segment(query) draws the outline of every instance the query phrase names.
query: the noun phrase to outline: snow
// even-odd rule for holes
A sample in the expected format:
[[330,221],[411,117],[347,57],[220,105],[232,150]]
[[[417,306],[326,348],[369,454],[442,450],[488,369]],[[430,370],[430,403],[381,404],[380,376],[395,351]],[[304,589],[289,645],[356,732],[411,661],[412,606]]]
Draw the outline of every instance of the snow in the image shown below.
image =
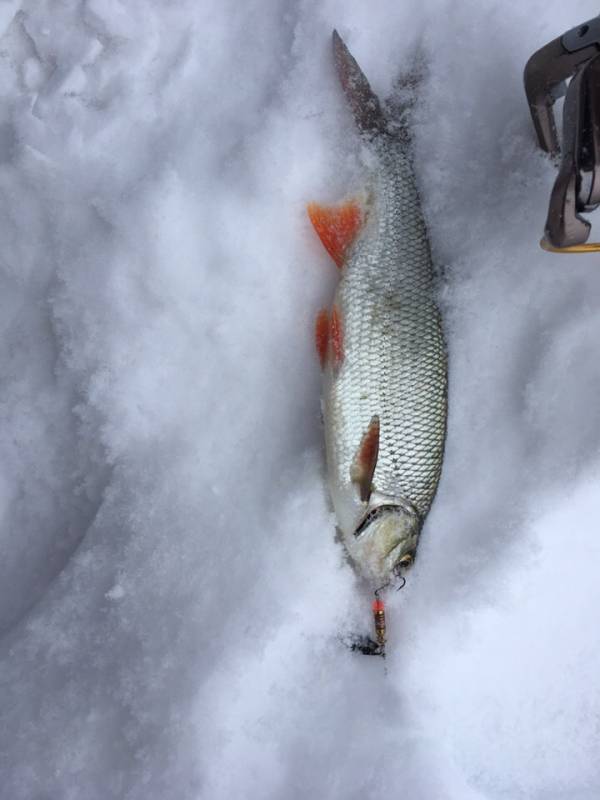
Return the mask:
[[[588,800],[600,794],[599,583],[600,378],[598,305],[600,278],[594,258],[550,256],[538,247],[555,170],[536,149],[522,87],[522,65],[537,47],[598,11],[593,3],[466,1],[277,3],[5,0],[0,5],[1,380],[0,385],[0,797],[5,800],[50,800],[409,797],[413,800]],[[419,39],[430,57],[415,120],[417,168],[440,281],[450,355],[450,419],[444,474],[407,587],[389,600],[390,651],[387,665],[346,652],[337,639],[345,630],[370,630],[369,605],[335,540],[323,482],[318,366],[311,337],[314,314],[331,298],[336,273],[306,222],[305,202],[334,200],[360,185],[361,150],[333,71],[329,33],[337,27],[382,98],[388,95]]]

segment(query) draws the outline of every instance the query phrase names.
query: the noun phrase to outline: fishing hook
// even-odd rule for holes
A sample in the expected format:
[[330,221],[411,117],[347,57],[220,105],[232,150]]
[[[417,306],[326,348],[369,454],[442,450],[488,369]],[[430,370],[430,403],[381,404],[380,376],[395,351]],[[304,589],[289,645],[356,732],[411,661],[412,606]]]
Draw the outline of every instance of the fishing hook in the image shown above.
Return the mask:
[[402,590],[406,584],[406,579],[401,573],[401,565],[397,565],[393,571],[394,577],[401,581],[400,585],[396,588],[396,592]]

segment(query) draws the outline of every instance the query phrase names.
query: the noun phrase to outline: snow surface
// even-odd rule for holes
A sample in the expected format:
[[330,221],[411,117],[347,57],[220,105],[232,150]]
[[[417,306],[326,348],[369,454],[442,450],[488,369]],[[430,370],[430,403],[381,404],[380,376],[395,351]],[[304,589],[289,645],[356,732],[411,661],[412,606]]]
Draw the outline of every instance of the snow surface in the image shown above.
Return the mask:
[[[0,525],[0,794],[1,800],[295,798],[410,798],[414,800],[586,800],[600,796],[600,537],[600,323],[598,258],[550,256],[537,248],[555,170],[536,148],[522,88],[522,65],[537,47],[598,11],[593,2],[420,2],[172,0],[1,0],[0,13],[1,400]],[[369,630],[369,607],[335,539],[323,481],[318,368],[311,337],[314,314],[331,298],[336,272],[308,226],[305,202],[340,198],[360,181],[360,147],[333,71],[329,34],[336,25],[382,97],[388,96],[420,37],[431,59],[415,118],[417,169],[437,264],[450,354],[449,436],[443,478],[408,586],[389,602],[390,649],[387,676],[380,660],[351,655],[336,641],[340,630]]]

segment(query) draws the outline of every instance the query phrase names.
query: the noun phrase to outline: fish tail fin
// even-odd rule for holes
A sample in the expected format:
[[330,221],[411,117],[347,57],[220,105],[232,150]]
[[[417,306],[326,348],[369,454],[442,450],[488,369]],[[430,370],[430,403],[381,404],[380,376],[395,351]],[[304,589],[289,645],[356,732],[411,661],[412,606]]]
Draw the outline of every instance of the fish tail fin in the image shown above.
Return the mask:
[[332,35],[334,59],[339,78],[359,129],[363,134],[372,135],[383,133],[387,130],[386,119],[377,96],[372,90],[366,77],[335,28]]
[[419,91],[427,71],[427,61],[422,40],[418,40],[412,51],[409,62],[410,66],[396,79],[392,96],[385,103],[385,114],[389,121],[390,134],[398,132],[401,135],[410,135],[411,115],[417,100]]
[[370,137],[384,133],[408,138],[410,123],[409,117],[416,100],[418,89],[422,81],[426,68],[426,62],[422,43],[418,42],[412,55],[410,68],[400,76],[396,82],[393,95],[383,107],[357,62],[336,30],[332,33],[334,58],[339,79],[352,111],[359,130]]

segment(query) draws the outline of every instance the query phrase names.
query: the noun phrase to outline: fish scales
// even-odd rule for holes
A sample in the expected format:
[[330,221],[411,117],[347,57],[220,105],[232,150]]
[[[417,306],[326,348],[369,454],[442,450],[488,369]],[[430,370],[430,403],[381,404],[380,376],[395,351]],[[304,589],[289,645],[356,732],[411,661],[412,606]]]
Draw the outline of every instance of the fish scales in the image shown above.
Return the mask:
[[429,246],[407,144],[393,140],[379,143],[376,152],[375,178],[368,221],[362,234],[348,258],[335,297],[343,322],[345,359],[335,380],[331,381],[325,397],[326,416],[331,419],[332,433],[329,437],[329,461],[336,466],[329,479],[347,485],[358,445],[374,414],[379,416],[381,429],[379,455],[373,481],[376,491],[393,498],[402,498],[412,503],[423,517],[430,508],[441,472],[446,425],[446,354],[439,313],[434,300],[433,269]]

